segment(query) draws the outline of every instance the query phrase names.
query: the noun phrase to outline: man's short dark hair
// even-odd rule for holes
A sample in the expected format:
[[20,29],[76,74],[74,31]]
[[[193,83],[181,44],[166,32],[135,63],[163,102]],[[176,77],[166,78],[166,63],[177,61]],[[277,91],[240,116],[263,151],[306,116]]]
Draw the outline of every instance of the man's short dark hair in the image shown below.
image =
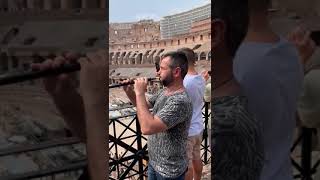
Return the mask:
[[190,65],[194,65],[195,61],[195,54],[193,50],[189,48],[181,48],[176,51],[181,52],[182,52],[186,55],[188,62],[189,67]]
[[187,58],[183,52],[171,51],[173,52],[169,52],[163,55],[162,58],[163,59],[167,57],[170,57],[171,59],[171,64],[169,66],[170,68],[174,68],[179,67],[181,70],[181,74],[182,80],[185,77],[188,71],[188,62]]
[[213,10],[212,15],[213,21],[216,19],[220,19],[225,22],[226,26],[226,30],[225,34],[226,40],[226,44],[229,51],[230,55],[234,56],[238,48],[246,35],[248,28],[249,23],[249,19],[248,0],[214,0],[213,6]]

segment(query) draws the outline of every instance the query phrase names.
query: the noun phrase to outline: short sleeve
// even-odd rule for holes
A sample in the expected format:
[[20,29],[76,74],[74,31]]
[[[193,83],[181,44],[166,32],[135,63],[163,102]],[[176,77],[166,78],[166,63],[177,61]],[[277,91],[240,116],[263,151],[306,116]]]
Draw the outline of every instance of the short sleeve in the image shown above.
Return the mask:
[[186,99],[181,97],[181,96],[174,96],[170,98],[169,98],[167,102],[164,106],[160,111],[156,113],[156,117],[157,116],[167,125],[168,129],[169,129],[184,121],[190,120],[192,116],[192,107],[191,102],[189,103],[186,101],[183,100]]
[[156,94],[152,95],[148,100],[148,101],[152,106],[153,107],[156,101],[156,100],[160,95],[163,91],[164,90],[159,90]]

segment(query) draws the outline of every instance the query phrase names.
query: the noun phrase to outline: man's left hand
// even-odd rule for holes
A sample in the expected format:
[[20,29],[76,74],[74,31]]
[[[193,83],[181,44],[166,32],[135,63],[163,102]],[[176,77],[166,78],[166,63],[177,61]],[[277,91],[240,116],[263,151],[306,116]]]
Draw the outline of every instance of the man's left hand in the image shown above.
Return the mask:
[[134,85],[134,90],[137,96],[140,95],[144,95],[147,89],[147,85],[148,81],[146,77],[142,78],[138,78],[133,82],[135,82]]

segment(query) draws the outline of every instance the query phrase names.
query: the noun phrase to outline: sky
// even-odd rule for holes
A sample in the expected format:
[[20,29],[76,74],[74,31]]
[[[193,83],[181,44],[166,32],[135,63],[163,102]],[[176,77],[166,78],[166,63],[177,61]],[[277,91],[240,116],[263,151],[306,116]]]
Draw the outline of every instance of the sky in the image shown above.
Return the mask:
[[153,19],[157,21],[164,16],[170,15],[188,10],[207,4],[211,2],[211,0],[109,0],[109,23],[120,22],[133,22],[138,21],[142,19]]

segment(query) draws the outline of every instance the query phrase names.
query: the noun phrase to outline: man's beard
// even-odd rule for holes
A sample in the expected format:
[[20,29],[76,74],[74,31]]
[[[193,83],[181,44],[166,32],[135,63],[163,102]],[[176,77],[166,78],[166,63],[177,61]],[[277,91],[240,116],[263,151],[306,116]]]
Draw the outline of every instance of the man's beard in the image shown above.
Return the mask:
[[163,85],[166,87],[172,83],[173,81],[173,77],[172,73],[164,79],[161,80]]

